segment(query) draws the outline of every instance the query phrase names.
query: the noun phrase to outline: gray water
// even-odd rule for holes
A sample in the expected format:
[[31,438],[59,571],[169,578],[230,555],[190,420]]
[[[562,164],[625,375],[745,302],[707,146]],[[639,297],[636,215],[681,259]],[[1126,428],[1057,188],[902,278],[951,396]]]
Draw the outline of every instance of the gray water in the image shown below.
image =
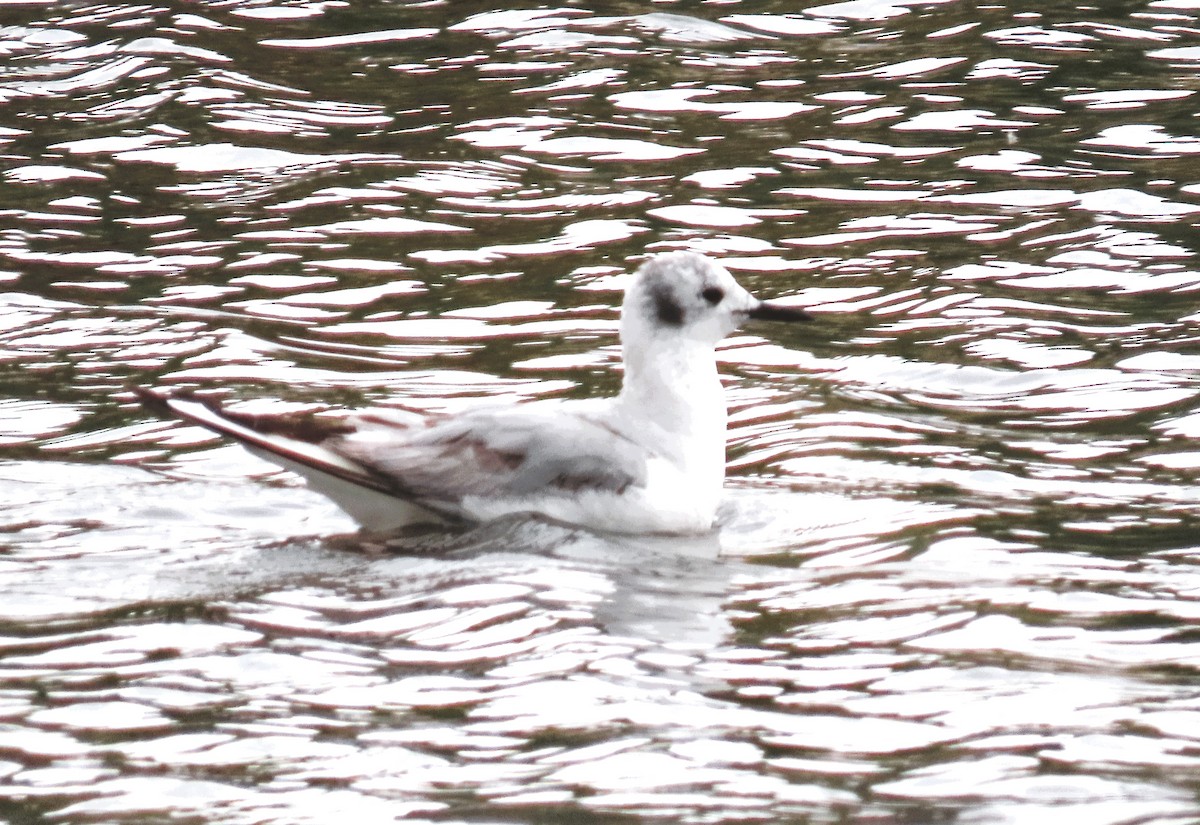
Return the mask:
[[[854,0],[803,9],[779,2],[579,3],[516,9],[480,2],[177,2],[121,5],[0,0],[0,820],[16,823],[597,822],[1200,823],[1200,446],[1200,277],[1196,245],[1200,2],[1188,0],[1070,5]],[[650,251],[705,250],[760,295],[812,308],[817,324],[739,333],[720,350],[732,419],[724,526],[711,539],[617,539],[517,521],[385,547],[356,536],[351,522],[297,480],[196,429],[158,419],[135,404],[131,386],[189,387],[226,400],[339,408],[390,402],[443,411],[481,400],[610,394],[620,384],[615,316],[625,273]]]

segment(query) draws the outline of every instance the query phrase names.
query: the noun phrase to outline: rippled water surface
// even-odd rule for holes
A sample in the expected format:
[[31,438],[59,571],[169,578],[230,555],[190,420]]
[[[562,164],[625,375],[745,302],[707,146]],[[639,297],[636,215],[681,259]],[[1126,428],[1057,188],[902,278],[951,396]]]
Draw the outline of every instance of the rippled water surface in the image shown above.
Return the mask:
[[[804,8],[777,2],[499,4],[248,0],[118,4],[0,0],[0,817],[12,823],[515,821],[1177,823],[1200,822],[1200,380],[1198,2],[991,4],[854,0]],[[192,387],[231,401],[265,399],[339,408],[386,402],[449,410],[478,399],[611,394],[620,383],[615,317],[625,274],[645,253],[678,247],[709,252],[760,295],[812,308],[819,321],[802,329],[746,330],[721,349],[732,423],[723,529],[710,539],[613,539],[520,521],[383,548],[354,536],[351,522],[292,477],[197,429],[157,419],[134,403],[131,386]]]

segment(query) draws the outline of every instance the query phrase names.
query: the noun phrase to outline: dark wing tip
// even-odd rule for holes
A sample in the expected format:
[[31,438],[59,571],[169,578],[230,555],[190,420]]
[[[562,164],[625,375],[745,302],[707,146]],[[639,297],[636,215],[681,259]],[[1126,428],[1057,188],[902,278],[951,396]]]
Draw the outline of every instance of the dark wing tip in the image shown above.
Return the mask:
[[199,406],[216,418],[231,422],[263,435],[280,435],[316,445],[328,438],[353,432],[355,428],[344,421],[318,419],[309,414],[285,413],[253,413],[230,410],[214,400],[202,397],[190,390],[169,391],[136,386],[132,391],[145,408],[163,417],[179,418],[221,432],[221,428],[213,426],[213,418],[202,414],[195,405]]
[[158,414],[163,415],[169,414],[169,408],[168,404],[169,396],[162,392],[148,387],[136,386],[131,389],[133,393],[142,406]]
[[179,411],[174,408],[173,402],[184,401],[198,403],[214,412],[221,413],[220,405],[215,402],[198,396],[192,389],[167,390],[142,386],[135,386],[131,390],[141,405],[150,411],[163,417],[181,418]]

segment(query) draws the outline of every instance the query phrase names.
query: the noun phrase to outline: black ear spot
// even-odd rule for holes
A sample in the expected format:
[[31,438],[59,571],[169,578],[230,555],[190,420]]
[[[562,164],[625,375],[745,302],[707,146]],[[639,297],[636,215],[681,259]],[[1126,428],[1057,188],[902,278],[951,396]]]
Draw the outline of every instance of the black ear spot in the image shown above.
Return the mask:
[[682,326],[684,318],[684,310],[667,290],[657,290],[652,293],[656,314],[660,322],[672,326]]
[[724,297],[725,293],[720,287],[708,287],[702,291],[701,296],[711,305],[717,305]]

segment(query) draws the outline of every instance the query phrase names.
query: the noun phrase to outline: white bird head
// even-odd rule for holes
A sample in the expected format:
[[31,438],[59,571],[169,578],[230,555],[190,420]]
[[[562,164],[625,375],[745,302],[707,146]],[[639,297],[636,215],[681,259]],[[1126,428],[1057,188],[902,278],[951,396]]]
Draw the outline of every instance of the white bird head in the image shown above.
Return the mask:
[[691,342],[713,346],[749,319],[792,321],[813,320],[809,314],[801,310],[761,301],[739,285],[726,268],[701,254],[683,251],[655,255],[641,266],[626,292],[621,315],[622,338],[626,340],[683,339]]

